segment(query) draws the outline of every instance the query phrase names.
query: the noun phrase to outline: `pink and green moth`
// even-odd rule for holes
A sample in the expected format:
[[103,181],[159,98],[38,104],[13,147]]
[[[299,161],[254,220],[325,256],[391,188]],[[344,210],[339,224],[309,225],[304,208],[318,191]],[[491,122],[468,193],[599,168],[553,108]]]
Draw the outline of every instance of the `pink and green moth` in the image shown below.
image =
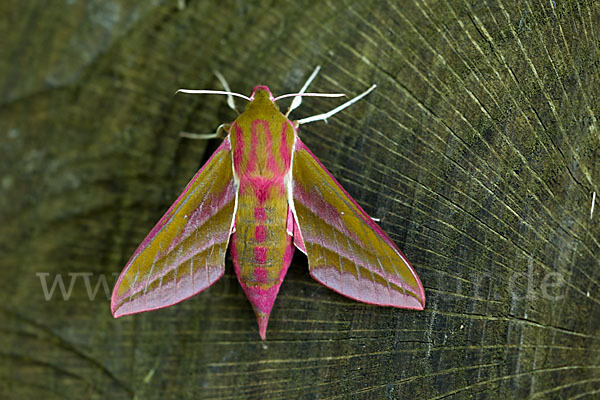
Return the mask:
[[[167,307],[182,301],[206,289],[223,276],[226,250],[231,239],[231,255],[238,280],[255,312],[261,338],[265,339],[269,316],[296,247],[307,256],[311,276],[320,283],[349,298],[376,305],[422,310],[426,302],[422,284],[406,258],[391,240],[338,183],[299,138],[297,132],[299,125],[310,122],[324,120],[367,95],[375,86],[330,112],[295,121],[288,120],[289,113],[300,105],[302,96],[340,96],[329,94],[304,93],[319,70],[318,66],[300,92],[274,98],[267,86],[256,86],[250,97],[231,92],[223,77],[217,76],[227,91],[195,90],[179,90],[185,93],[227,94],[229,106],[235,109],[232,95],[246,99],[249,103],[234,122],[220,127],[217,132],[226,131],[227,135],[218,148],[135,251],[119,277],[112,295],[111,308],[114,317]],[[275,102],[284,97],[295,97],[285,116]]]

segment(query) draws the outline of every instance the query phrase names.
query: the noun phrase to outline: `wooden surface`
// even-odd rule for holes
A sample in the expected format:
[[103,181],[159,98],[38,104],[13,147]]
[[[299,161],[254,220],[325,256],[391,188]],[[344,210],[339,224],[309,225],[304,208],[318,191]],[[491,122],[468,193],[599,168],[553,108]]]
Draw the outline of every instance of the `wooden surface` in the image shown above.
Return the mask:
[[[600,192],[599,76],[600,2],[596,1],[237,1],[91,1],[3,2],[0,6],[0,147],[0,399],[354,398],[358,399],[523,398],[595,399],[600,395],[600,204],[590,218],[593,191]],[[225,277],[206,292],[169,309],[113,320],[102,278],[110,288],[132,252],[218,143],[180,139],[179,131],[208,132],[236,117],[220,96],[173,96],[177,88],[220,88],[212,70],[223,72],[234,90],[248,95],[255,84],[268,84],[276,95],[297,91],[317,63],[324,67],[311,90],[356,95],[374,82],[379,88],[364,100],[328,121],[304,126],[300,136],[368,213],[375,217],[412,262],[426,288],[427,308],[421,312],[375,307],[351,301],[314,282],[308,273],[306,260],[298,251],[276,302],[265,343],[260,341],[253,313],[234,276],[229,258]],[[335,99],[306,99],[295,118],[321,113],[340,103]],[[72,293],[65,301],[58,285],[47,301],[41,282],[50,287],[58,276]]]

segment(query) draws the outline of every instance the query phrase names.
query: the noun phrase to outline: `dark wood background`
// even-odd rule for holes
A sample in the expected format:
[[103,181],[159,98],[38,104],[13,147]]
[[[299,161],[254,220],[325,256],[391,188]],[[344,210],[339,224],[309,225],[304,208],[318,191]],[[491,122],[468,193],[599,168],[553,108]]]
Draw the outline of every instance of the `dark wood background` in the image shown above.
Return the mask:
[[[600,397],[600,204],[591,216],[592,192],[600,192],[600,133],[600,1],[457,1],[172,1],[55,1],[45,3],[6,1],[0,4],[0,255],[0,398],[17,399],[354,398],[358,399],[523,398],[592,399]],[[356,95],[375,82],[379,88],[364,100],[328,121],[304,126],[300,136],[367,212],[376,218],[413,263],[427,291],[427,308],[422,312],[376,307],[351,301],[314,282],[308,273],[306,260],[298,251],[272,312],[267,341],[260,341],[253,313],[236,280],[229,258],[225,277],[206,292],[172,308],[113,320],[106,292],[133,251],[218,143],[180,139],[179,131],[208,132],[235,117],[222,97],[175,95],[177,88],[220,88],[212,70],[222,71],[235,91],[248,94],[255,84],[268,84],[276,94],[297,91],[317,63],[324,67],[312,90]],[[307,99],[295,118],[321,113],[340,103],[335,99]],[[59,280],[73,290],[66,301],[58,285],[52,295],[43,293]]]

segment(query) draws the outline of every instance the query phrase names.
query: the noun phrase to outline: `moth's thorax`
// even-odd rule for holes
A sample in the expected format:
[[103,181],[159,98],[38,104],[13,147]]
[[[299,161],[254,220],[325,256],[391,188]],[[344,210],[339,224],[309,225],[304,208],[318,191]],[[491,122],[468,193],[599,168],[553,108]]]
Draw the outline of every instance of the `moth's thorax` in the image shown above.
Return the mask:
[[234,169],[241,182],[245,178],[282,179],[290,170],[292,150],[294,141],[294,129],[292,124],[279,110],[278,106],[272,101],[273,97],[267,87],[257,86],[253,93],[250,101],[243,112],[232,124],[230,135],[231,143],[234,159]]

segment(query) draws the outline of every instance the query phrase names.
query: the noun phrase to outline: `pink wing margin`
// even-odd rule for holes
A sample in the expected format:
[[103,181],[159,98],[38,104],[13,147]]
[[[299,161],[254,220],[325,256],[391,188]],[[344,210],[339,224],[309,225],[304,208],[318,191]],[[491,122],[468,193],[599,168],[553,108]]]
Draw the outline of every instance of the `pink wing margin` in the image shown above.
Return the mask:
[[297,225],[301,236],[295,239],[295,245],[307,254],[311,276],[316,280],[333,290],[345,296],[362,302],[379,305],[413,309],[423,309],[425,305],[425,295],[423,287],[416,273],[406,258],[387,235],[381,229],[348,194],[302,142],[297,137],[292,168],[292,196]]
[[206,289],[219,279],[224,273],[224,260],[234,218],[236,190],[233,176],[231,146],[228,136],[207,162],[196,174],[188,184],[185,189],[136,250],[122,272],[113,291],[111,302],[111,310],[115,318],[125,315],[167,307],[182,301]]

